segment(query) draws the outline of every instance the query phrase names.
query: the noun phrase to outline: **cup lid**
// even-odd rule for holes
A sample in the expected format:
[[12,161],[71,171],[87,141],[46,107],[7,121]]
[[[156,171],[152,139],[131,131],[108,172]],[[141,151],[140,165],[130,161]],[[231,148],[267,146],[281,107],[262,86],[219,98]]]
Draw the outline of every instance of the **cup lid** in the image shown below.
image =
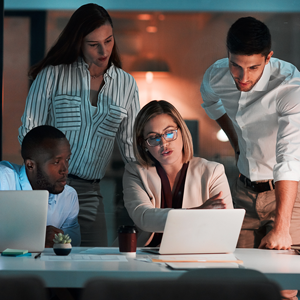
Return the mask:
[[118,233],[136,233],[137,231],[136,232],[136,227],[133,225],[121,225],[118,230]]

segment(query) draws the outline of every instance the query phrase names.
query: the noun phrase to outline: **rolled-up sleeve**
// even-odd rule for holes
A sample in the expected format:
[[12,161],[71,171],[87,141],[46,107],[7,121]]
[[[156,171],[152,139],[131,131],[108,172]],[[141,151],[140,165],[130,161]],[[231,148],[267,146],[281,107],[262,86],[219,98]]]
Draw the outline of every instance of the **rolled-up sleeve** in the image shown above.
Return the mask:
[[226,112],[221,100],[214,92],[210,84],[214,65],[212,65],[205,73],[201,86],[200,90],[203,101],[202,107],[203,107],[209,117],[214,120],[218,119],[223,115],[226,113]]
[[41,125],[45,125],[47,121],[49,109],[51,101],[51,96],[53,87],[54,77],[53,68],[54,67],[50,66],[45,68],[41,71],[33,82],[31,86],[26,100],[25,109],[23,114],[21,118],[22,125],[19,129],[19,134],[18,138],[21,145],[25,135],[33,128]]
[[[276,153],[276,160],[277,162],[273,169],[274,177],[274,181],[287,180],[296,181],[300,181],[300,100],[300,86],[295,86],[288,92],[283,88],[279,93],[277,101],[277,108],[279,129],[277,134]],[[281,97],[281,92],[283,96]]]

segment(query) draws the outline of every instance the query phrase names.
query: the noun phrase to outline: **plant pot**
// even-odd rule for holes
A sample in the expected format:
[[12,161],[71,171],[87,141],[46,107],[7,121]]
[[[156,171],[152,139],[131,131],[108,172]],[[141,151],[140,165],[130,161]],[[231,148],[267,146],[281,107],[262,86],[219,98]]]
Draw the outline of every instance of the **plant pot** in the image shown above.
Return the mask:
[[70,243],[64,244],[56,244],[56,242],[53,246],[53,249],[56,255],[67,255],[71,252],[72,248],[72,245]]

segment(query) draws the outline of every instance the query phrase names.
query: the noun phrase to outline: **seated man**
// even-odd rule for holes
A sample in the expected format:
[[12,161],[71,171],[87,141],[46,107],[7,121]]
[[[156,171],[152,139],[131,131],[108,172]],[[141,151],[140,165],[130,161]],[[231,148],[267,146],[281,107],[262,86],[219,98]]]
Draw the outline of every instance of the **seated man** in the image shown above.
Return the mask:
[[71,154],[69,142],[61,131],[51,126],[44,125],[32,129],[24,138],[21,148],[21,152],[24,163],[22,166],[4,161],[0,162],[0,190],[46,190],[50,193],[49,196],[45,247],[49,248],[53,247],[53,239],[55,234],[60,233],[68,234],[71,237],[73,246],[79,246],[81,240],[80,231],[80,227],[77,219],[79,210],[78,196],[75,190],[66,184],[69,160]]

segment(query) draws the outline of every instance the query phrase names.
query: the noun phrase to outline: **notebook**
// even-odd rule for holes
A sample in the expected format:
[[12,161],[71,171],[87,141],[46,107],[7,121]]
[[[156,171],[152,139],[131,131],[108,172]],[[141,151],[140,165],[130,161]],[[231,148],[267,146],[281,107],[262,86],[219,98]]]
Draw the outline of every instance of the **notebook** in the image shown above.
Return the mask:
[[1,252],[8,248],[15,249],[22,249],[27,250],[30,252],[40,252],[44,250],[47,219],[48,199],[49,194],[48,191],[39,191],[36,190],[32,191],[0,191],[0,252]]
[[158,254],[193,254],[216,253],[231,253],[235,250],[245,213],[245,209],[201,209],[185,210],[175,209],[169,211],[160,247],[156,251],[152,249],[151,252]]

